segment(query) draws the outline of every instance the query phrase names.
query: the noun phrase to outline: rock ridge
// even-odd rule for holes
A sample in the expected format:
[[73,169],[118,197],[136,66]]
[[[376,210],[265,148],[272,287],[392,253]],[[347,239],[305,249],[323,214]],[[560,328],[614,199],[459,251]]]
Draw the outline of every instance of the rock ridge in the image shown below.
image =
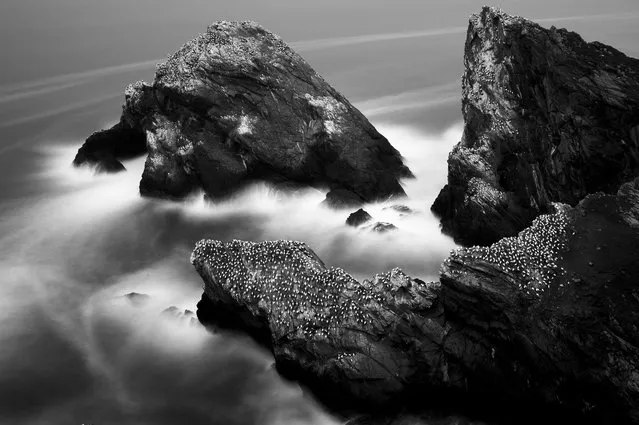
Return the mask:
[[[208,27],[207,31],[189,42],[158,66],[153,84],[138,82],[126,88],[121,124],[101,133],[104,140],[110,136],[113,147],[122,144],[121,127],[125,127],[145,136],[147,158],[140,186],[142,195],[181,198],[198,189],[203,189],[211,198],[224,197],[251,179],[262,179],[278,183],[292,181],[337,191],[332,198],[339,205],[339,199],[355,200],[359,203],[405,195],[399,179],[412,176],[398,152],[352,104],[314,71],[306,61],[275,35],[253,22],[219,21]],[[98,162],[102,159],[85,155],[75,159],[77,164]],[[90,151],[92,146],[88,140],[81,150]]]
[[485,7],[480,13],[471,17],[465,47],[462,104],[465,125],[462,139],[448,157],[448,181],[431,208],[441,218],[443,230],[465,245],[488,245],[505,236],[512,236],[529,225],[536,216],[549,211],[554,201],[575,205],[589,193],[602,192],[614,194],[621,184],[639,175],[639,61],[599,42],[586,43],[577,33],[555,28],[547,29],[519,17],[513,17],[493,8]]
[[451,408],[473,412],[489,420],[555,423],[578,420],[587,423],[636,423],[639,416],[639,292],[635,277],[639,271],[639,179],[623,185],[616,195],[592,194],[575,207],[554,203],[554,212],[534,218],[532,225],[513,237],[506,238],[488,247],[475,246],[454,251],[442,266],[440,282],[427,282],[407,276],[399,268],[360,283],[341,269],[326,267],[307,245],[300,242],[199,241],[191,259],[204,281],[204,294],[197,313],[204,325],[247,332],[273,351],[279,372],[308,386],[323,403],[338,411],[374,412],[400,408],[422,410]]

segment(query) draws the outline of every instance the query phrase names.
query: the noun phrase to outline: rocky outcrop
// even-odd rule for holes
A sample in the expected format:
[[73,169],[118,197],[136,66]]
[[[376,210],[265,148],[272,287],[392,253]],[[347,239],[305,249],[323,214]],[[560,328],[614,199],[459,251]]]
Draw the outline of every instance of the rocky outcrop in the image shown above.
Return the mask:
[[505,236],[512,236],[530,224],[533,218],[548,211],[552,201],[575,205],[587,194],[596,192],[615,193],[621,184],[639,174],[639,60],[628,57],[613,48],[597,42],[587,43],[578,34],[561,29],[545,29],[532,22],[487,7],[471,18],[465,48],[462,107],[465,124],[462,140],[451,152],[448,161],[448,182],[431,208],[441,217],[443,230],[463,244],[490,244]]
[[448,346],[452,356],[468,366],[469,389],[507,389],[511,397],[581,415],[593,423],[638,423],[639,417],[639,265],[639,179],[621,187],[617,195],[595,194],[587,196],[576,208],[558,205],[556,214],[540,216],[516,237],[506,238],[487,248],[475,247],[456,251],[442,268],[443,308],[449,321],[463,326],[461,332],[453,334]]
[[[334,202],[360,203],[404,194],[399,179],[411,176],[400,155],[369,121],[278,37],[252,22],[223,22],[214,23],[204,34],[186,44],[159,66],[153,84],[139,82],[126,88],[121,126],[99,133],[101,139],[118,142],[123,126],[145,135],[148,156],[140,185],[141,194],[180,198],[199,188],[213,197],[224,196],[248,180],[294,181],[332,189]],[[81,150],[88,154],[95,152],[89,139]]]
[[358,227],[372,220],[372,216],[366,211],[360,208],[356,211],[350,214],[346,221],[346,224],[353,227]]
[[121,161],[146,154],[146,139],[144,133],[138,129],[132,128],[125,122],[120,122],[110,129],[97,132],[90,136],[79,150],[73,162],[74,166],[81,166],[86,165],[94,167],[99,172],[113,173],[126,170]]
[[[418,374],[424,379],[432,379],[428,372],[418,370],[415,358],[426,358],[427,351],[437,351],[444,332],[441,324],[427,317],[437,299],[439,284],[412,279],[397,269],[360,284],[342,269],[327,267],[304,243],[284,241],[254,243],[242,241],[224,242],[205,240],[198,243],[192,255],[192,262],[204,280],[205,293],[198,307],[198,316],[204,324],[245,331],[274,352],[278,370],[285,376],[300,380],[314,389],[320,389],[321,400],[340,410],[379,404],[387,406],[401,394],[406,384]],[[419,329],[420,340],[426,331],[434,340],[408,341],[412,329]],[[441,380],[441,374],[435,365],[430,372]]]
[[639,179],[622,186],[617,195],[596,194],[587,196],[576,208],[556,203],[552,214],[542,215],[517,236],[504,239],[489,247],[473,247],[455,251],[442,267],[440,282],[429,283],[408,277],[398,269],[360,283],[341,269],[328,267],[302,242],[240,242],[199,241],[191,259],[205,283],[205,293],[198,307],[198,318],[207,325],[246,331],[273,351],[278,371],[307,385],[324,402],[335,409],[368,411],[395,408],[430,409],[451,406],[456,410],[471,408],[506,420],[555,422],[630,423],[639,421],[639,289],[636,278],[639,272]]

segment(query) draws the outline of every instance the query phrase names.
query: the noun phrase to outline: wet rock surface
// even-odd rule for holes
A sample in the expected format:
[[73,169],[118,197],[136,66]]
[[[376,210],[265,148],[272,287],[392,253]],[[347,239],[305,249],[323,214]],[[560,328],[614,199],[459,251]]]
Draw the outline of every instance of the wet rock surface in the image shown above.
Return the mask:
[[308,386],[324,403],[339,411],[380,411],[392,409],[471,411],[489,420],[543,421],[547,423],[635,423],[639,418],[639,291],[635,278],[639,273],[639,179],[622,186],[617,195],[590,194],[576,207],[554,203],[554,213],[540,216],[516,237],[506,238],[489,247],[470,247],[453,252],[442,267],[440,282],[427,283],[407,276],[398,269],[360,283],[340,269],[326,267],[305,244],[297,242],[224,242],[204,240],[197,244],[191,259],[205,283],[205,292],[198,308],[198,317],[205,325],[246,331],[273,351],[279,372]]
[[[141,194],[181,199],[195,189],[202,189],[211,197],[223,197],[251,179],[291,181],[332,189],[337,202],[363,202],[405,194],[398,180],[411,176],[400,155],[369,121],[278,37],[252,22],[222,22],[211,25],[206,32],[188,43],[159,66],[153,84],[139,82],[126,88],[121,127],[98,133],[107,146],[121,139],[119,132],[125,127],[145,136],[145,144],[148,155],[140,186]],[[80,151],[86,156],[101,156],[103,142],[97,149],[90,138]],[[348,193],[346,198],[339,194]]]
[[448,182],[431,208],[441,217],[443,230],[465,245],[490,244],[505,236],[511,236],[529,225],[533,218],[548,211],[553,201],[575,205],[588,194],[598,192],[615,193],[620,185],[639,175],[639,60],[628,57],[611,47],[597,42],[587,43],[578,34],[561,29],[545,29],[532,22],[487,7],[470,19],[465,49],[462,104],[465,126],[462,140],[448,156]]
[[366,211],[360,208],[360,209],[350,214],[346,221],[346,224],[353,227],[357,227],[372,220],[372,216]]

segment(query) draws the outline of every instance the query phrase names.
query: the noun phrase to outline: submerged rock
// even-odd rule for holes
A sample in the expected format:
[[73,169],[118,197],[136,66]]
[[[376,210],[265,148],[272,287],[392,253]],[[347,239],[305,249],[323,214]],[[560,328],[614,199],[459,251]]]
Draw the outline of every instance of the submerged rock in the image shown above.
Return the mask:
[[[123,126],[144,135],[148,156],[140,185],[141,194],[180,198],[201,187],[210,197],[224,196],[250,179],[286,180],[324,187],[353,195],[348,198],[360,203],[404,194],[399,178],[412,176],[400,155],[369,121],[278,37],[252,22],[222,22],[211,25],[205,33],[187,43],[158,67],[153,84],[137,83],[126,88],[121,126],[101,133],[101,140],[119,140],[117,133]],[[88,140],[82,149],[88,154],[94,154],[94,145]]]
[[611,47],[597,42],[587,43],[578,34],[561,29],[545,29],[532,22],[487,7],[471,18],[465,48],[462,106],[465,124],[462,140],[451,152],[448,161],[448,182],[431,208],[441,217],[443,230],[463,244],[490,244],[505,236],[512,236],[527,226],[537,215],[547,212],[553,201],[575,205],[587,194],[596,192],[615,193],[620,184],[639,175],[639,60],[628,57]]
[[[353,227],[358,227],[362,226],[367,223],[371,222],[373,218],[369,213],[364,210],[360,208],[360,209],[350,214],[346,221],[346,224]],[[389,231],[397,229],[395,225],[391,223],[378,221],[369,225],[365,226],[365,228],[375,232],[381,233],[385,233]]]
[[356,211],[350,214],[346,221],[346,224],[353,227],[358,227],[363,224],[372,220],[372,216],[366,211],[360,208]]
[[636,423],[639,419],[639,287],[636,282],[639,266],[639,179],[622,186],[616,195],[597,194],[587,196],[576,208],[556,203],[554,213],[540,216],[518,236],[504,239],[489,247],[473,247],[455,251],[442,267],[440,282],[428,283],[408,277],[398,269],[360,283],[339,268],[328,268],[304,243],[280,241],[263,243],[199,241],[191,259],[206,285],[197,313],[203,323],[247,332],[273,351],[279,372],[308,386],[323,402],[340,411],[377,411],[387,409],[473,409],[488,417],[527,422]]
[[576,208],[558,205],[556,214],[541,216],[516,237],[503,239],[490,247],[474,247],[458,251],[449,258],[442,269],[441,282],[444,289],[444,311],[466,327],[455,339],[452,355],[475,368],[468,382],[481,383],[483,388],[507,388],[514,397],[580,414],[593,423],[636,423],[639,419],[639,290],[637,283],[639,247],[639,179],[621,187],[617,195],[596,194],[587,196]]
[[399,213],[400,217],[402,216],[411,215],[415,213],[415,211],[409,207],[405,205],[399,204],[395,204],[388,207],[385,207],[384,210],[388,210],[389,209]]
[[372,224],[371,230],[372,230],[379,233],[385,233],[389,231],[396,230],[397,228],[394,224],[386,222],[376,222],[373,226]]
[[195,327],[200,326],[195,314],[193,311],[186,309],[182,311],[177,306],[171,306],[162,311],[161,316],[168,319],[173,320],[181,324],[185,324],[191,327]]
[[131,292],[129,293],[122,296],[122,297],[126,299],[130,302],[132,306],[137,307],[141,307],[147,304],[151,299],[150,295],[135,292]]

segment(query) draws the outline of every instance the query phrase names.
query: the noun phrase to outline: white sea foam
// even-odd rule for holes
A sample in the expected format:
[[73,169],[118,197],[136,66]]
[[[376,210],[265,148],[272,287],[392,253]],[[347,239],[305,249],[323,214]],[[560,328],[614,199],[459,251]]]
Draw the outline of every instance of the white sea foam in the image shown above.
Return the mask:
[[[294,239],[306,242],[326,263],[341,266],[361,280],[398,265],[414,276],[435,279],[439,265],[455,243],[440,233],[437,221],[428,209],[445,179],[445,157],[460,135],[460,125],[440,134],[431,135],[409,128],[382,124],[378,127],[403,154],[417,178],[404,183],[409,198],[400,202],[416,212],[405,216],[390,208],[395,202],[380,202],[364,206],[376,220],[392,222],[398,229],[382,235],[364,227],[356,229],[344,225],[350,210],[332,210],[320,205],[326,192],[312,188],[290,193],[277,190],[266,183],[255,183],[226,201],[206,203],[200,193],[181,203],[139,197],[138,187],[144,164],[144,157],[125,162],[126,172],[105,175],[70,166],[77,146],[64,144],[35,151],[43,160],[40,170],[23,178],[40,186],[40,194],[23,197],[13,203],[4,202],[0,224],[0,268],[4,277],[0,292],[0,347],[0,374],[15,366],[17,358],[31,365],[24,352],[40,353],[31,348],[33,338],[51,338],[50,331],[80,354],[86,371],[94,382],[94,389],[77,402],[77,409],[110,406],[114,409],[143,414],[150,405],[148,392],[154,393],[153,403],[203,397],[198,388],[211,385],[206,396],[232,390],[262,423],[332,424],[337,422],[304,396],[296,385],[284,383],[269,366],[273,358],[249,341],[212,335],[199,326],[189,326],[187,322],[160,315],[169,306],[195,311],[201,292],[201,280],[187,260],[195,241],[203,237],[223,239]],[[149,301],[137,307],[123,295],[134,292],[150,295]],[[157,390],[158,385],[173,388],[172,380],[178,380],[183,396]],[[46,411],[48,421],[59,415],[68,415],[68,409]],[[26,327],[35,318],[45,324],[32,329]],[[212,385],[207,374],[218,376]],[[255,388],[247,393],[245,384]]]

